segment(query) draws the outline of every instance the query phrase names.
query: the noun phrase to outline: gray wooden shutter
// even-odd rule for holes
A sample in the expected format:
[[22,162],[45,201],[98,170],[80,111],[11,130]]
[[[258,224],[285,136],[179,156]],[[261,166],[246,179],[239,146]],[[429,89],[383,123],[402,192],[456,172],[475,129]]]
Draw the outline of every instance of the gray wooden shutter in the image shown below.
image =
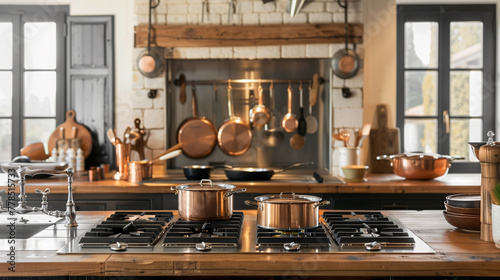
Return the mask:
[[91,131],[93,138],[93,145],[92,152],[86,161],[86,166],[96,166],[102,163],[110,163],[114,166],[115,157],[113,147],[106,138],[106,131],[114,126],[114,63],[113,16],[70,16],[67,20],[67,86],[67,109],[75,109],[77,122],[84,124]]

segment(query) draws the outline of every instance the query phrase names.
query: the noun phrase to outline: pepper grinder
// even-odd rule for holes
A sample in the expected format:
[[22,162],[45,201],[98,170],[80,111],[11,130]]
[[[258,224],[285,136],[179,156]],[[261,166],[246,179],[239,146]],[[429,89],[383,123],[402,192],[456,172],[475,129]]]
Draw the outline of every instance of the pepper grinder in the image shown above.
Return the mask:
[[481,231],[480,236],[481,240],[493,242],[492,230],[491,197],[490,192],[492,191],[499,180],[500,147],[496,145],[493,139],[494,133],[490,130],[487,134],[488,140],[486,144],[480,147],[479,152],[479,158],[481,166],[481,214],[480,218],[481,222]]

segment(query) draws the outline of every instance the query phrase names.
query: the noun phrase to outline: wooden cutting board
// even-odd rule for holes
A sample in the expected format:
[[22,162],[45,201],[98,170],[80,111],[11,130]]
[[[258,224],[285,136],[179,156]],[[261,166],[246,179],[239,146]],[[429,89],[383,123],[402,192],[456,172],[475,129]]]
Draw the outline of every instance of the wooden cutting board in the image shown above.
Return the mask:
[[387,128],[388,118],[388,112],[386,104],[379,104],[377,107],[377,114],[378,128],[370,130],[370,167],[372,173],[393,173],[393,169],[390,165],[390,161],[384,160],[377,160],[376,157],[380,155],[391,155],[400,153],[399,142],[399,128]]
[[61,129],[68,132],[75,131],[74,139],[79,139],[80,146],[86,159],[90,155],[92,148],[92,138],[91,134],[87,128],[83,125],[76,122],[75,118],[76,114],[74,110],[70,110],[66,112],[66,121],[62,124],[58,126],[52,134],[49,139],[48,145],[49,153],[53,150],[56,146],[57,141],[63,137],[61,133]]

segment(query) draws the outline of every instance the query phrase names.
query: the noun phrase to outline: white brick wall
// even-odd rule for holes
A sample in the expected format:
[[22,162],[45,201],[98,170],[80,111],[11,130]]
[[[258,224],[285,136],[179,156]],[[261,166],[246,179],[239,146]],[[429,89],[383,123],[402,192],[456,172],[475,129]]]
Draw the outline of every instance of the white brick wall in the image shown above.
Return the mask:
[[[236,0],[236,11],[230,20],[229,24],[238,25],[318,23],[344,23],[344,9],[339,6],[337,1],[327,0],[306,0],[302,9],[295,17],[291,17],[286,11],[288,0],[277,0],[264,4],[262,0]],[[148,145],[152,150],[147,151],[148,157],[161,152],[165,147],[164,109],[165,99],[165,92],[164,75],[154,79],[145,78],[138,72],[134,60],[133,65],[133,96],[117,105],[117,111],[122,112],[130,110],[134,113],[117,121],[117,126],[124,128],[132,123],[135,117],[140,117],[146,128],[150,129],[151,135]],[[301,45],[230,47],[176,48],[167,51],[166,58],[185,59],[268,59],[291,58],[330,58],[340,49],[344,48],[344,44],[307,44]],[[152,24],[166,24],[170,25],[195,24],[216,25],[228,23],[229,0],[208,0],[209,12],[204,12],[202,23],[202,0],[169,0],[160,2],[159,6],[153,10]],[[363,99],[363,72],[362,67],[354,78],[345,81],[345,85],[351,88],[352,98],[343,98],[340,89],[333,89],[333,128],[362,127]],[[135,0],[135,21],[136,25],[148,23],[148,6],[149,0]],[[350,0],[348,19],[350,23],[362,23],[361,0]],[[332,87],[337,88],[344,86],[344,80],[332,75]],[[335,175],[338,169],[337,151],[333,150],[332,171]],[[148,89],[159,89],[156,99],[147,98]],[[363,45],[359,45],[357,51],[362,59],[364,55]],[[142,49],[134,49],[134,57],[137,57]],[[334,141],[333,146],[337,147],[344,146]]]

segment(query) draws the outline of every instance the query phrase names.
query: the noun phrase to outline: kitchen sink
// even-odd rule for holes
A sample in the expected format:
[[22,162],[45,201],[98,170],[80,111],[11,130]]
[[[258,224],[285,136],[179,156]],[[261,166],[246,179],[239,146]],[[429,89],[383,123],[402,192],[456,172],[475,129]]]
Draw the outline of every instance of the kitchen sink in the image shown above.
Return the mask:
[[58,218],[41,213],[16,214],[12,216],[6,213],[2,213],[0,216],[0,228],[2,229],[0,232],[0,239],[27,239],[38,233],[48,227],[63,219],[62,218]]

